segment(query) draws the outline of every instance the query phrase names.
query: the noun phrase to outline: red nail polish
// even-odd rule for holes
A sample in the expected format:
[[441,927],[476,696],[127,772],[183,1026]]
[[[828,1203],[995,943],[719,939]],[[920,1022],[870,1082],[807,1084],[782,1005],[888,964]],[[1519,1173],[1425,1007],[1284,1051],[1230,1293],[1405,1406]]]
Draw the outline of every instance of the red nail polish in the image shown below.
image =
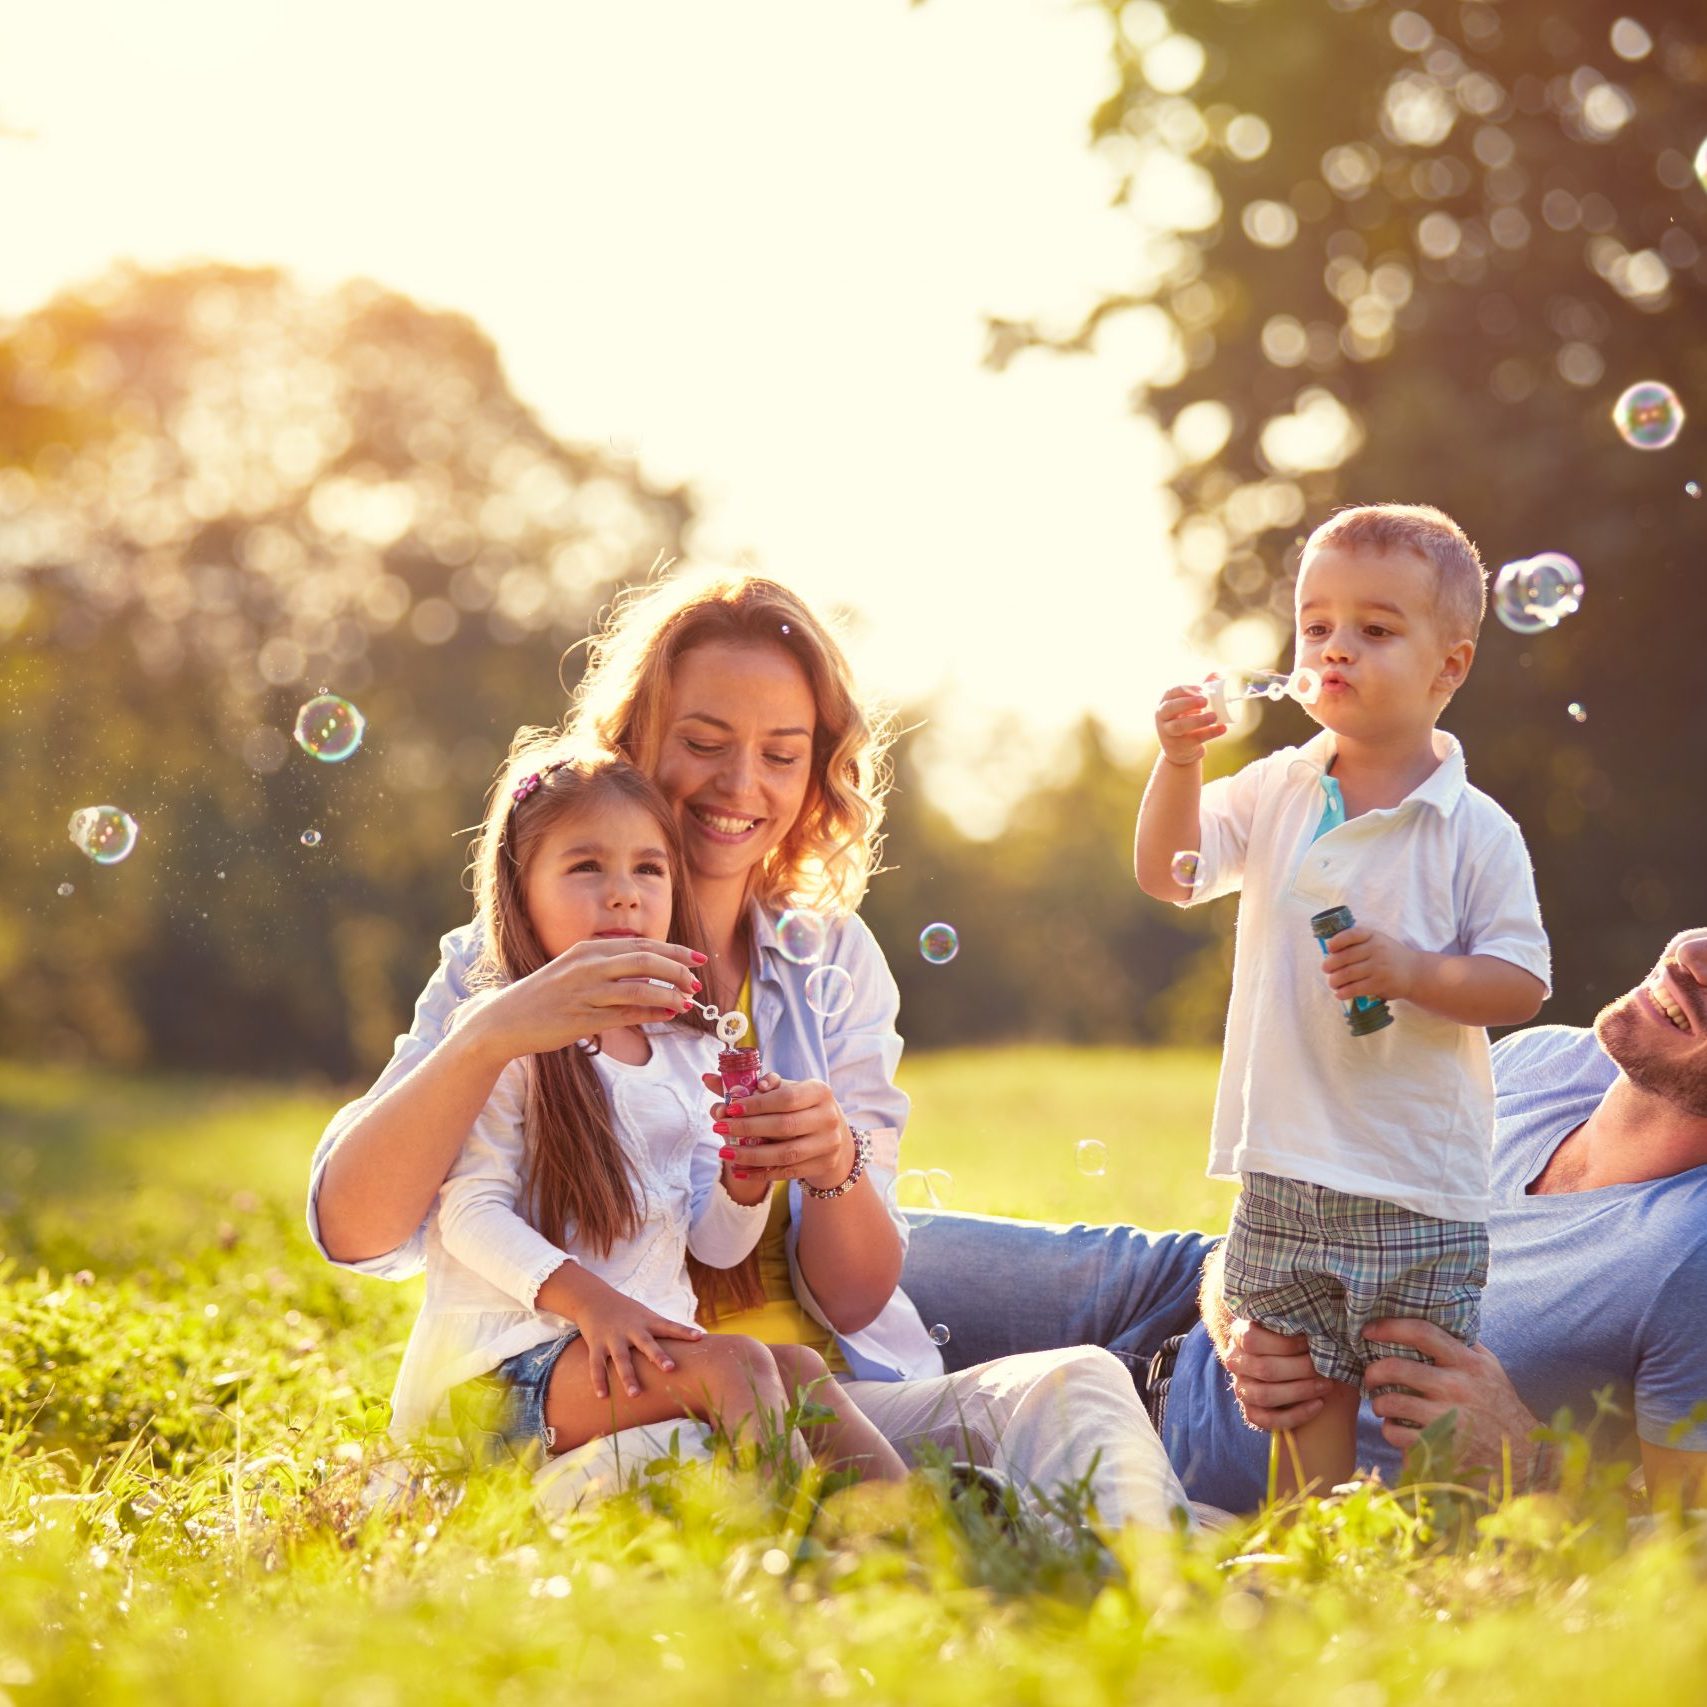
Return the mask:
[[728,1146],[723,1146],[718,1152],[721,1159],[726,1160],[732,1160],[736,1159],[736,1153],[734,1149]]
[[690,982],[692,990],[697,993],[701,991],[703,987],[699,980],[695,979]]
[[707,963],[709,958],[706,954],[696,951],[689,950],[693,965],[703,965]]
[[732,1170],[732,1177],[738,1181],[745,1181],[749,1176],[747,1170]]
[[745,1111],[743,1105],[739,1103],[730,1103],[727,1107],[725,1112],[727,1117],[734,1118],[739,1118],[743,1116]]
[[721,1121],[713,1122],[712,1130],[715,1134],[722,1135],[727,1135],[728,1131],[728,1127],[726,1123]]

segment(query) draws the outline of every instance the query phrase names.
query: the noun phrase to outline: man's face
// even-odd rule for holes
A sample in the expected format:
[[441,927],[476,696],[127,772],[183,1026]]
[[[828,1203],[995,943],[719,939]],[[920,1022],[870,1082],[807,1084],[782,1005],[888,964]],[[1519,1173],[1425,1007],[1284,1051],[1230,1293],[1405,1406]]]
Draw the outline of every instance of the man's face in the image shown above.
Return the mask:
[[1606,1052],[1637,1087],[1659,1097],[1691,1116],[1707,1119],[1707,929],[1695,929],[1673,938],[1646,981],[1606,1007],[1596,1017],[1594,1030]]

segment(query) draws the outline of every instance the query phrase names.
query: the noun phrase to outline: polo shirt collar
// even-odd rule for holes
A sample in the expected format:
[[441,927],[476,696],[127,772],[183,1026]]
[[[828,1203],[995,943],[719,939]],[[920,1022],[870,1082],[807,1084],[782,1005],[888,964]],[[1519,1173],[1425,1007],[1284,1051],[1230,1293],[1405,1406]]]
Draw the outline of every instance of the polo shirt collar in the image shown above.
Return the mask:
[[[1450,732],[1437,728],[1433,735],[1433,748],[1439,762],[1435,770],[1401,802],[1401,806],[1417,803],[1432,808],[1443,817],[1449,816],[1467,787],[1467,771],[1462,745]],[[1337,740],[1333,732],[1323,729],[1299,750],[1299,758],[1310,764],[1319,777],[1327,773],[1337,752]]]

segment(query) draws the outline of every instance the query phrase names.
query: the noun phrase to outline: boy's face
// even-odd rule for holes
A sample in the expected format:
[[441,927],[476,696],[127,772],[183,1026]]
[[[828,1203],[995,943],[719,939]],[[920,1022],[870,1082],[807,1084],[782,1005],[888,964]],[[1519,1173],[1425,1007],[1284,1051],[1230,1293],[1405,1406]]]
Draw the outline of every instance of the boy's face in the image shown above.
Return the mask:
[[1328,545],[1309,556],[1301,569],[1296,598],[1296,664],[1316,670],[1322,677],[1322,694],[1309,711],[1326,728],[1357,741],[1399,738],[1431,728],[1444,703],[1466,674],[1475,647],[1469,640],[1447,641],[1436,616],[1437,582],[1435,567],[1413,552],[1380,553]]

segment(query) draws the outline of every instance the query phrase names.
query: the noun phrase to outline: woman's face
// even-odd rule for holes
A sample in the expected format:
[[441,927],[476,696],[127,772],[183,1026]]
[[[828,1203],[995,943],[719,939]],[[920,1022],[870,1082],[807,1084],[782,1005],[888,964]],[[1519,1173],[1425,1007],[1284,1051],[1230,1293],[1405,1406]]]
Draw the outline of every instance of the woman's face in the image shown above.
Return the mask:
[[799,817],[810,786],[816,707],[808,678],[799,663],[781,646],[716,643],[696,647],[677,660],[655,779],[678,814],[690,873],[699,880],[744,880],[782,842]]

